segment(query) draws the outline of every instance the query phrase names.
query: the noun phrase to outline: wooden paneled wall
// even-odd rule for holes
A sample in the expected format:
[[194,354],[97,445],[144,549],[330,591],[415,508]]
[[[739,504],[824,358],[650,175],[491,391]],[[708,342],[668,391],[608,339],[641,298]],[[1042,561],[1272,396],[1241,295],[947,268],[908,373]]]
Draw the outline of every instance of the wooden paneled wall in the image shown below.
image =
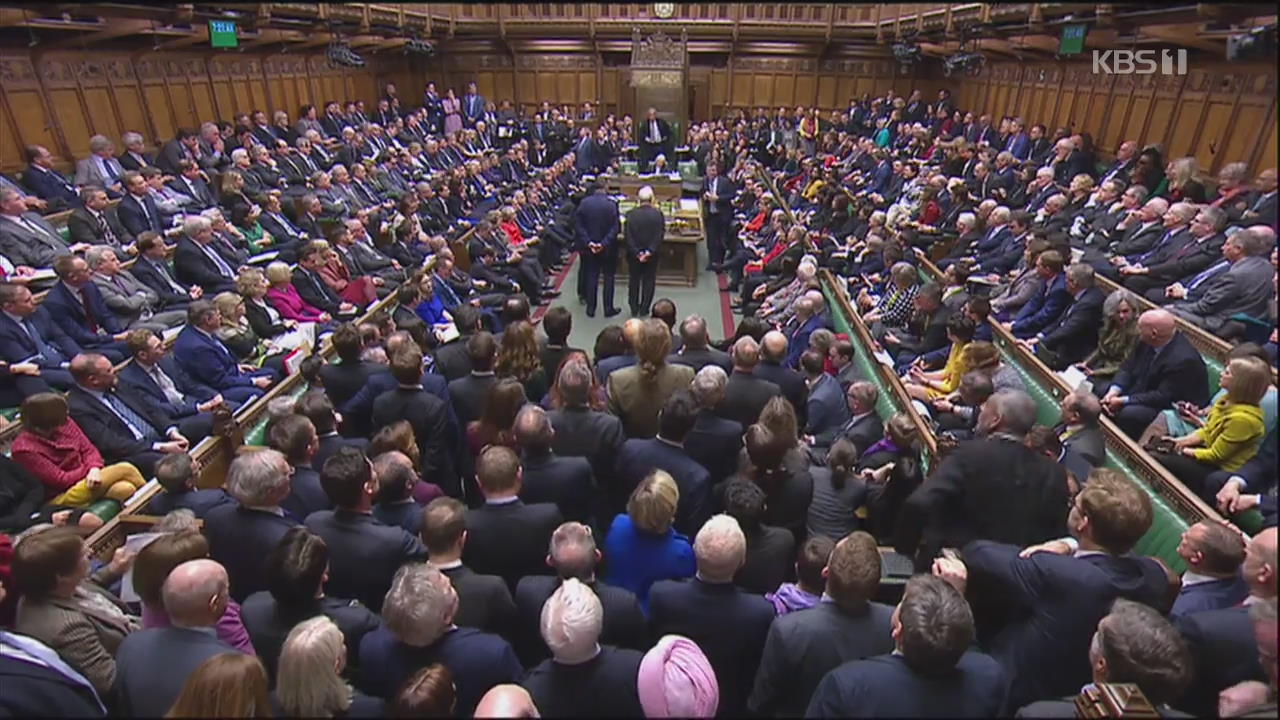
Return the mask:
[[1016,64],[1002,63],[991,65],[978,78],[965,78],[959,85],[958,106],[991,112],[993,116],[1020,115],[1031,123],[1042,122],[1051,129],[1067,125],[1078,132],[1089,132],[1100,149],[1109,155],[1125,139],[1163,146],[1166,159],[1194,155],[1203,171],[1215,172],[1226,162],[1247,161],[1252,172],[1275,166],[1277,154],[1276,84],[1275,65],[1243,63],[1200,63],[1192,60],[1185,75],[1095,75],[1089,62]]
[[67,165],[87,155],[89,137],[100,133],[118,142],[124,131],[139,131],[151,147],[172,138],[177,128],[215,119],[230,120],[235,112],[286,110],[294,121],[301,103],[363,98],[367,104],[378,96],[374,68],[332,68],[321,54],[270,55],[193,53],[51,52],[42,55],[0,50],[0,168],[10,171],[25,164],[21,152],[26,145],[41,144]]
[[826,60],[741,56],[730,59],[726,67],[712,69],[710,92],[712,112],[719,116],[725,108],[788,107],[817,107],[823,110],[846,109],[851,99],[867,94],[883,94],[890,89],[905,96],[912,88],[920,88],[930,100],[944,84],[917,69],[904,73],[896,62],[889,60]]

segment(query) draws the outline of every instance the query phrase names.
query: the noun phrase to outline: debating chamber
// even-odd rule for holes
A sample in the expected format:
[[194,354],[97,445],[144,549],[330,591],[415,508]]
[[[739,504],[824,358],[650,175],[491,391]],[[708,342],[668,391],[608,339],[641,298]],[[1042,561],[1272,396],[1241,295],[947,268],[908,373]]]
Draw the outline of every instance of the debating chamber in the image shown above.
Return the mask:
[[737,718],[1277,718],[1277,7],[1273,4],[1159,3],[0,3],[0,716],[31,718]]

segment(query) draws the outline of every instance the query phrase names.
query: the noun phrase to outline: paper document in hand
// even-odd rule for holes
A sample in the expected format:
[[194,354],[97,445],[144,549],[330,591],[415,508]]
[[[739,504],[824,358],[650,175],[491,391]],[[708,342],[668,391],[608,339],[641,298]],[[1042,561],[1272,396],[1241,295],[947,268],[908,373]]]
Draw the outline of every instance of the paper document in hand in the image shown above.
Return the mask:
[[880,350],[872,354],[880,363],[889,367],[893,367],[894,363],[893,359],[886,351]]
[[441,323],[434,325],[435,330],[439,333],[442,344],[450,342],[461,336],[456,326],[452,323]]
[[27,276],[28,280],[34,281],[47,280],[57,278],[56,272],[51,268],[41,268],[35,270],[33,273]]
[[1088,380],[1088,376],[1074,366],[1070,366],[1058,373],[1069,386],[1076,390],[1081,390],[1088,392],[1092,392],[1092,383]]
[[[124,544],[124,550],[136,554],[165,533],[137,533],[126,537]],[[121,585],[120,599],[126,603],[137,603],[141,601],[133,585],[133,569],[131,565],[122,578]]]

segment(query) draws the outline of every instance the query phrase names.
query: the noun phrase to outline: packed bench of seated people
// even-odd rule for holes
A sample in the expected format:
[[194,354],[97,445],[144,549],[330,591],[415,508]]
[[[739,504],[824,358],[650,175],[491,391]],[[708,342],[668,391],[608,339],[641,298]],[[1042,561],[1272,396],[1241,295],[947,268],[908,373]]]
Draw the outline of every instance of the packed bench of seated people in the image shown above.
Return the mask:
[[[1269,713],[1275,690],[1275,524],[1247,538],[1213,517],[1189,526],[1176,550],[1158,560],[1135,552],[1162,512],[1142,482],[1111,467],[1098,417],[1109,413],[1132,435],[1177,436],[1167,466],[1226,512],[1274,502],[1274,458],[1261,449],[1274,393],[1265,349],[1242,346],[1223,371],[1217,398],[1172,309],[1143,311],[1132,294],[1103,298],[1095,276],[1137,268],[1202,274],[1195,239],[1227,232],[1216,273],[1186,285],[1201,317],[1264,316],[1248,293],[1268,235],[1265,171],[1253,196],[1234,169],[1205,209],[1130,216],[1116,241],[1151,240],[1119,256],[1100,249],[1111,206],[1146,208],[1115,182],[1193,196],[1186,181],[1165,184],[1158,150],[1096,169],[1085,139],[959,113],[948,92],[860,101],[826,119],[814,109],[722,118],[690,132],[723,221],[712,269],[729,274],[743,317],[734,335],[712,343],[706,319],[659,297],[650,315],[604,328],[589,350],[571,346],[574,310],[554,302],[546,270],[567,260],[581,175],[598,158],[552,153],[610,145],[616,125],[571,147],[568,122],[548,108],[514,135],[471,82],[462,95],[427,84],[421,109],[408,110],[390,85],[371,122],[360,103],[305,106],[296,126],[280,111],[179,132],[154,163],[207,186],[163,187],[222,209],[163,226],[164,192],[124,176],[105,146],[83,164],[86,181],[133,199],[142,220],[133,270],[116,269],[102,242],[63,250],[58,282],[72,303],[127,271],[184,321],[170,352],[138,310],[114,332],[103,313],[54,318],[21,281],[0,285],[7,370],[23,405],[23,431],[4,470],[5,528],[18,534],[0,586],[10,598],[0,640],[5,707],[23,714],[285,716],[734,715],[1058,716],[1074,713],[1069,698],[1088,683],[1134,683],[1161,713]],[[287,354],[330,330],[335,363],[309,358],[296,392],[276,396],[218,487],[201,487],[191,437],[219,405],[252,404],[281,378]],[[126,497],[153,475],[162,486],[146,511],[164,515],[144,548],[90,563],[80,531],[95,527],[85,503]],[[1068,395],[1049,427],[996,322],[1050,366],[1080,366],[1097,390]],[[890,546],[915,566],[898,599],[882,583]],[[922,278],[924,258],[950,255],[945,276]],[[131,566],[133,599],[115,584]],[[177,227],[173,266],[162,238]],[[21,218],[29,201],[0,197]]]

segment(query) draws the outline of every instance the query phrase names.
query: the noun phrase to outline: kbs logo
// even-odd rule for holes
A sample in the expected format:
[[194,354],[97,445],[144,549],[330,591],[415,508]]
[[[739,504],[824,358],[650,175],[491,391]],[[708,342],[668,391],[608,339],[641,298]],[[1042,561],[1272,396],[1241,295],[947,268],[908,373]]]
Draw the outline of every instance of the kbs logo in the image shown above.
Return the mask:
[[1159,73],[1165,75],[1186,75],[1187,51],[1183,49],[1165,50],[1094,50],[1092,54],[1092,70],[1093,74],[1146,75]]

